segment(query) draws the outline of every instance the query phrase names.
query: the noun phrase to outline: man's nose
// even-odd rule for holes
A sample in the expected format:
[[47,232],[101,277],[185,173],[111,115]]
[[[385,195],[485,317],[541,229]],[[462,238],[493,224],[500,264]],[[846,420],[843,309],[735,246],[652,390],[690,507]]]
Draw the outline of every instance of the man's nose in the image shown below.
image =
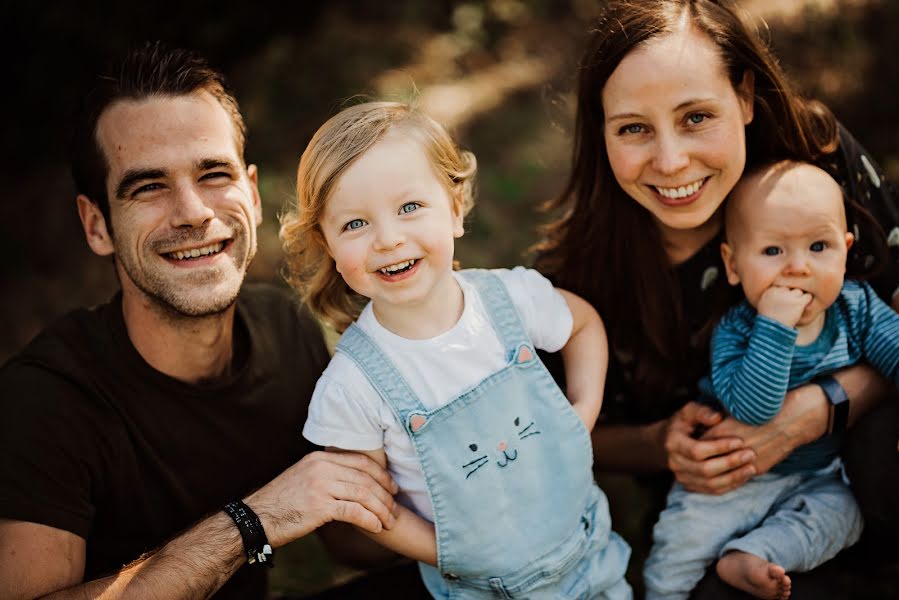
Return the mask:
[[172,212],[172,227],[200,227],[213,219],[215,215],[214,210],[209,206],[201,193],[193,186],[187,186],[177,191],[174,200],[175,205]]
[[657,172],[668,175],[677,173],[689,165],[690,159],[686,140],[683,139],[674,132],[666,132],[662,131],[657,134],[656,143],[654,150],[653,161],[653,167]]

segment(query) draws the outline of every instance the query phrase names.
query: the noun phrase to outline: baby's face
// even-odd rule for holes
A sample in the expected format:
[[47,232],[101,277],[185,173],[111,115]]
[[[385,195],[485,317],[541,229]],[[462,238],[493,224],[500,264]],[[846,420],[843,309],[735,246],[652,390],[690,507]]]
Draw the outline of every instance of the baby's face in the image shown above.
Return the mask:
[[773,286],[802,290],[813,297],[805,310],[796,326],[809,324],[822,314],[836,299],[842,286],[848,249],[852,243],[853,236],[846,232],[846,223],[841,189],[832,178],[818,168],[800,164],[780,173],[769,172],[752,176],[738,186],[728,208],[727,227],[728,243],[724,245],[723,253],[730,283],[742,285],[747,300],[756,308],[762,294]]

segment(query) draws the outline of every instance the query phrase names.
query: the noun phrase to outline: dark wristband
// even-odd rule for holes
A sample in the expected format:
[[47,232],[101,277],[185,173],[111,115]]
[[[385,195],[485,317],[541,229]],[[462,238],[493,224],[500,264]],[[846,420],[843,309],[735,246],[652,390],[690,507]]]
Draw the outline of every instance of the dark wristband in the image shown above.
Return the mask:
[[831,406],[832,414],[828,431],[829,434],[835,434],[844,432],[847,429],[849,409],[849,398],[845,390],[836,379],[830,376],[825,376],[814,379],[813,383],[817,384],[823,391]]
[[246,553],[248,565],[265,565],[270,568],[274,567],[273,558],[273,552],[261,523],[256,513],[240,500],[235,500],[227,503],[223,508],[224,512],[232,518],[239,530]]

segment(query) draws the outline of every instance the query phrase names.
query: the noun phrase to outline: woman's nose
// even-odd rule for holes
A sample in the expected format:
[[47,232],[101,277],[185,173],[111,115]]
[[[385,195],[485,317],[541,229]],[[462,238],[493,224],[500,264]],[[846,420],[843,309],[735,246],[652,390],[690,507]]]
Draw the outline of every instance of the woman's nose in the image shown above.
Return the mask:
[[673,133],[660,133],[657,138],[656,146],[654,150],[653,161],[653,165],[656,171],[664,175],[675,174],[687,167],[690,161],[688,150],[685,141]]

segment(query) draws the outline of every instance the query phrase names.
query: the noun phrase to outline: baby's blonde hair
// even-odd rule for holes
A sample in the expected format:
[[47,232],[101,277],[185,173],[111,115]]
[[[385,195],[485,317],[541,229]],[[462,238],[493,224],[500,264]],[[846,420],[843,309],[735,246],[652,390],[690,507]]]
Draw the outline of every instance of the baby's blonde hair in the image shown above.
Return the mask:
[[342,333],[358,316],[367,299],[350,289],[337,271],[328,249],[320,224],[328,198],[342,174],[361,156],[390,132],[406,135],[420,143],[437,175],[448,191],[455,208],[466,216],[473,206],[473,182],[477,167],[474,154],[460,149],[441,125],[411,105],[393,102],[366,102],[343,110],[324,123],[314,135],[303,153],[298,167],[296,201],[281,217],[280,235],[286,256],[285,279],[299,292],[302,299],[321,318]]

